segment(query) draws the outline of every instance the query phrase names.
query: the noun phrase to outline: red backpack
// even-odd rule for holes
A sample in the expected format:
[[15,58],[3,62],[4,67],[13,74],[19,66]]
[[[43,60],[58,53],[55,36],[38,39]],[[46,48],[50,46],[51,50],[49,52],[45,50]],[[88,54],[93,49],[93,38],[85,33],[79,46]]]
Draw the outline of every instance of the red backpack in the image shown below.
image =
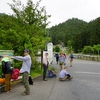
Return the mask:
[[19,69],[15,68],[14,70],[13,68],[12,79],[16,80],[17,79],[18,79],[19,74],[19,72],[20,74]]

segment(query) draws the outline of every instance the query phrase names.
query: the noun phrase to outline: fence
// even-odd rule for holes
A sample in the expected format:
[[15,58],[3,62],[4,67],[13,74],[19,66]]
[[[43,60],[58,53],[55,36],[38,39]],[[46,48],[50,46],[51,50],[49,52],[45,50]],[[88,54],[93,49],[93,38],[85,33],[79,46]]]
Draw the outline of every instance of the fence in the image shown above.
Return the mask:
[[100,56],[88,55],[78,54],[74,54],[75,59],[80,59],[87,60],[96,61],[100,61]]

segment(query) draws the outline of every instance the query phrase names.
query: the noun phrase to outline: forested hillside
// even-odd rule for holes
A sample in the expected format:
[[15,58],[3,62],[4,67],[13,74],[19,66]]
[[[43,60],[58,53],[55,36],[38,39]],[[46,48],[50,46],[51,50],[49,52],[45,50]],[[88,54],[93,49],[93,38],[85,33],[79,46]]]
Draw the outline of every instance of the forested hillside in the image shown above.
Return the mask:
[[63,44],[63,46],[70,47],[72,47],[75,53],[76,52],[80,52],[84,47],[85,46],[91,46],[95,45],[100,44],[100,18],[95,19],[88,23],[82,20],[80,20],[76,18],[71,18],[73,19],[70,19],[65,22],[59,24],[50,28],[49,31],[49,33],[52,39],[52,41],[54,45],[59,44]]

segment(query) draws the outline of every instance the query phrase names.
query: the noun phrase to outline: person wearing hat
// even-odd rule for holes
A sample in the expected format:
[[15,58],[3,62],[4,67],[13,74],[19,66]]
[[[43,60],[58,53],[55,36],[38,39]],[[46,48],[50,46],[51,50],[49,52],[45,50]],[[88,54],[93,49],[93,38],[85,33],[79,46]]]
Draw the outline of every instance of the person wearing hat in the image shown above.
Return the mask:
[[32,63],[31,58],[29,54],[29,50],[27,49],[25,49],[24,52],[24,57],[22,56],[14,56],[12,57],[13,59],[23,61],[21,69],[20,68],[20,72],[22,75],[22,79],[25,89],[25,91],[21,94],[24,95],[29,95],[30,93],[30,89],[28,79],[29,81],[29,77],[31,65]]
[[2,73],[5,78],[5,85],[4,92],[9,93],[7,92],[11,91],[11,80],[13,68],[11,66],[10,58],[6,56],[2,57],[4,56],[0,56],[0,58],[2,69]]

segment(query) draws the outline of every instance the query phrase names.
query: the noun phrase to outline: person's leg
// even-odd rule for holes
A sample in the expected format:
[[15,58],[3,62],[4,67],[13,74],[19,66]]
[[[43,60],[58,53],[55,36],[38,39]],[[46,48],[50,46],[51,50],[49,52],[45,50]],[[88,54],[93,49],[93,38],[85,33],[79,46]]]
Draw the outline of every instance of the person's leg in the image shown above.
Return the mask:
[[46,78],[47,66],[45,65],[43,65],[43,80],[46,80]]
[[43,81],[45,78],[45,65],[43,63]]
[[60,72],[62,69],[62,65],[60,63]]
[[66,80],[68,76],[63,77],[65,78],[59,78],[60,81],[65,81]]
[[58,65],[58,58],[56,58],[57,63]]
[[70,67],[72,67],[72,58],[70,61]]
[[29,82],[28,83],[29,77],[29,76],[28,72],[24,72],[22,78],[23,76],[23,83],[25,88],[25,92],[24,90],[23,95],[29,95],[30,93]]
[[12,74],[9,74],[9,90],[13,89],[12,88],[11,83]]
[[4,91],[7,92],[8,92],[10,88],[10,84],[9,79],[10,81],[10,75],[9,74],[5,74],[5,87]]
[[69,74],[65,75],[67,76],[67,79],[72,79],[73,77]]

